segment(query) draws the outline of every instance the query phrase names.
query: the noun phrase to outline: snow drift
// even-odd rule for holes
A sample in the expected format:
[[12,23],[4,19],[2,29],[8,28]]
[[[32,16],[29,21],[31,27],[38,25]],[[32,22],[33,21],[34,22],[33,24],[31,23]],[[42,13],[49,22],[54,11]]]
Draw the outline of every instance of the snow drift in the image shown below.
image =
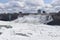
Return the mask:
[[[9,25],[13,27],[8,29],[4,27],[0,28],[0,32],[3,34],[0,34],[0,40],[60,40],[60,33],[59,35],[60,31],[60,27],[58,26],[52,26],[41,24],[37,24],[25,23],[17,23],[9,22]],[[7,25],[7,22],[5,22],[5,25]],[[3,25],[2,23],[1,25]],[[4,23],[4,22],[3,21],[3,23]]]
[[[39,16],[35,16],[35,15],[31,16],[30,15],[29,16],[24,16],[24,17],[22,17],[15,20],[15,21],[5,22],[5,21],[0,21],[0,40],[60,40],[60,26],[50,26],[50,25],[46,25],[42,23],[41,25],[40,21],[42,20],[42,22],[44,22],[48,20],[45,20],[46,17],[44,15],[43,20],[42,20],[42,18],[39,17]],[[42,17],[42,16],[41,16]],[[44,20],[44,21],[43,21]]]

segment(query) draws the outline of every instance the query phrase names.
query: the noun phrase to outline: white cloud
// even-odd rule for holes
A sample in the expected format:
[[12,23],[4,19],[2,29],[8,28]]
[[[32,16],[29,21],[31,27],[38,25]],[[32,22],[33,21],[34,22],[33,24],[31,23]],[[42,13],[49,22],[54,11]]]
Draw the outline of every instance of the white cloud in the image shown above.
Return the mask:
[[44,10],[48,12],[48,13],[51,12],[56,12],[60,11],[60,0],[54,0],[50,3],[52,4],[45,4]]
[[53,0],[51,4],[53,6],[52,9],[56,12],[60,11],[60,0]]
[[16,10],[16,12],[20,11],[27,12],[32,12],[33,10],[33,12],[42,7],[45,6],[44,3],[44,1],[42,0],[9,0],[8,2],[4,4],[2,3],[0,3],[0,10],[4,12],[9,12],[10,11],[15,12]]
[[55,6],[60,6],[60,0],[53,0],[52,5]]
[[45,4],[43,0],[9,0],[8,2],[4,4],[2,3],[0,3],[0,11],[3,12],[1,11],[6,12],[20,12],[18,11],[27,12],[36,12],[37,9],[42,9],[47,11],[48,12],[52,12],[52,10],[55,11],[57,11],[55,10],[59,8],[54,6],[60,6],[60,4],[59,0],[52,0],[54,1],[50,4]]
[[2,3],[0,3],[0,8],[4,8],[4,4]]

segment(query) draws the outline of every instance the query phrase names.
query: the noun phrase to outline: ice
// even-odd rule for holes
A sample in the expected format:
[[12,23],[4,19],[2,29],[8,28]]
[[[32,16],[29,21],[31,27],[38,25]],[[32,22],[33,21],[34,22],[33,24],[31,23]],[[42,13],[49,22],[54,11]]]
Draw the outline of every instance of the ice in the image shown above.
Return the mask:
[[[24,17],[21,17],[13,21],[6,22],[6,21],[0,21],[0,40],[60,40],[60,26],[51,26],[51,25],[46,25],[46,24],[43,24],[43,22],[45,23],[46,21],[44,18],[46,18],[45,16],[44,17],[42,16],[44,20],[42,21],[42,23],[40,22],[42,18],[40,20],[40,16],[34,16],[35,15],[31,16],[29,15],[29,16],[24,16]],[[6,26],[8,26],[6,27]],[[45,22],[44,21],[45,21]],[[8,28],[7,28],[8,27]]]
[[45,23],[45,24],[53,20],[51,16],[43,15],[45,16],[41,15],[30,15],[22,17],[18,17],[18,19],[13,22],[19,23],[17,22],[22,23],[34,23],[32,24],[36,23],[34,24],[38,23],[42,23],[41,24]]

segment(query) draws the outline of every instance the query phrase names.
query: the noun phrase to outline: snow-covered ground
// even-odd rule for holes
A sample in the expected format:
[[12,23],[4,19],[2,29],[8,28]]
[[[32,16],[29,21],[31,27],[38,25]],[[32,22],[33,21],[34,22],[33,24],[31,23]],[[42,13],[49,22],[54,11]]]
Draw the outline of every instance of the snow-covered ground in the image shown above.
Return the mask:
[[[30,17],[32,19],[28,20],[29,18],[28,17],[27,18],[25,17],[25,19],[23,20],[23,18],[18,18],[17,20],[14,21],[11,21],[11,22],[0,21],[0,40],[60,40],[60,26],[51,26],[51,25],[45,25],[45,24],[38,23],[39,22],[39,19],[37,18],[38,21],[35,20],[35,22],[34,19],[32,17]],[[18,20],[18,19],[20,19]],[[22,20],[21,19],[22,19]],[[34,21],[34,22],[33,22]]]

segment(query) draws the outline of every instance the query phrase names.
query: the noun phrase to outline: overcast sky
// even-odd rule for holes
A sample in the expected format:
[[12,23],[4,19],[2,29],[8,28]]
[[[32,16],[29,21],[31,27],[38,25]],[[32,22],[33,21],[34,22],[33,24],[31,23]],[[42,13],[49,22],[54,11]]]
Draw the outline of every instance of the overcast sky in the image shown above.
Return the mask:
[[48,12],[55,12],[60,10],[59,7],[60,9],[60,0],[0,0],[0,13],[3,12],[20,12],[18,11],[27,12],[37,12],[38,9],[44,10]]

